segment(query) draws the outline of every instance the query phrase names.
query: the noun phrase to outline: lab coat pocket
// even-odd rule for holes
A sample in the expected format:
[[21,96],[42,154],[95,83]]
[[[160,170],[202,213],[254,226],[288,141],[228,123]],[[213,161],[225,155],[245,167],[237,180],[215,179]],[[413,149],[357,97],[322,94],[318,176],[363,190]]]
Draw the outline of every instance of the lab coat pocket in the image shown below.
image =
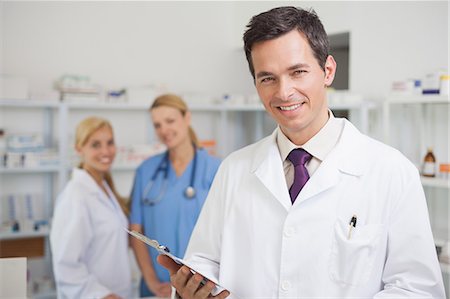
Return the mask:
[[368,280],[372,271],[377,251],[382,230],[383,225],[372,224],[360,226],[356,225],[352,230],[351,235],[349,239],[349,224],[341,220],[337,220],[335,224],[333,236],[329,266],[330,275],[332,280],[342,285],[359,286],[364,285]]

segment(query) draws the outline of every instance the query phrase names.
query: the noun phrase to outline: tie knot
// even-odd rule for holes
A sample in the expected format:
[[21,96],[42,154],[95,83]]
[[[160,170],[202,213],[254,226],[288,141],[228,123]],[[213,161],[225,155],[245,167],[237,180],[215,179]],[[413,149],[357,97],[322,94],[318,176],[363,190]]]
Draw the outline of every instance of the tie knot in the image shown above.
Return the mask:
[[299,166],[300,165],[305,165],[312,157],[312,155],[305,150],[301,148],[298,148],[293,150],[289,153],[288,158],[292,163],[294,166],[295,167]]

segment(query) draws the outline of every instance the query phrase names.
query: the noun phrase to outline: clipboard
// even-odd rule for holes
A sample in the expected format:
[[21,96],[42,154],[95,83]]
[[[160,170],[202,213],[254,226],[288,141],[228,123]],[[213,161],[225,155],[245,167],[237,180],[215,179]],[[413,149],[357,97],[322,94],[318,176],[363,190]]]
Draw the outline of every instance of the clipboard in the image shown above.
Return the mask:
[[202,280],[201,285],[205,285],[207,281],[211,281],[217,286],[212,290],[211,294],[215,296],[221,292],[226,289],[219,285],[215,279],[211,279],[199,272],[194,269],[189,265],[182,259],[176,256],[171,253],[168,247],[158,244],[160,243],[156,240],[151,239],[140,233],[132,230],[131,231],[126,228],[124,229],[132,236],[136,238],[158,251],[159,254],[165,255],[172,259],[176,263],[180,265],[185,265],[190,269],[192,274],[198,273],[204,277],[203,282]]

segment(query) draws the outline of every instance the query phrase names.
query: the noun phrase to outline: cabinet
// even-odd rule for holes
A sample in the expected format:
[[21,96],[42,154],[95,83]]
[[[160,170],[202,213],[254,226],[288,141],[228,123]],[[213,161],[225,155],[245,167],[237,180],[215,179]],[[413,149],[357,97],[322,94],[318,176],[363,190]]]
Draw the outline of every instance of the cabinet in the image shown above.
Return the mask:
[[[47,165],[42,167],[18,168],[0,168],[0,196],[6,196],[6,194],[32,194],[38,197],[39,202],[43,205],[40,209],[44,219],[49,219],[52,209],[52,200],[58,179],[59,165]],[[49,149],[56,147],[52,134],[53,122],[58,110],[58,103],[44,102],[0,101],[0,127],[9,132],[38,132],[42,133],[44,148]],[[23,229],[19,232],[0,231],[0,240],[3,251],[2,255],[7,254],[22,254],[16,251],[26,251],[28,258],[28,276],[32,281],[47,284],[51,282],[52,272],[50,258],[48,238],[49,226],[41,226],[39,230]],[[36,294],[36,298],[55,297],[55,292],[48,292],[48,287],[43,293],[41,288],[41,292]],[[7,211],[1,211],[3,220]]]
[[[432,147],[438,163],[450,163],[449,132],[450,101],[449,96],[437,95],[390,95],[383,104],[383,126],[385,142],[400,150],[420,169],[427,147]],[[422,177],[421,179],[426,195],[433,234],[437,245],[446,244],[450,239],[449,223],[450,207],[450,180],[448,175],[439,174],[434,178]],[[450,276],[450,264],[441,262],[441,267],[447,294],[449,294]]]
[[[0,100],[0,128],[5,128],[7,132],[40,132],[44,137],[45,147],[55,149],[58,162],[52,165],[16,168],[0,168],[0,195],[20,190],[28,192],[29,187],[42,193],[47,218],[51,218],[55,197],[62,189],[69,178],[71,168],[73,163],[71,159],[75,127],[80,120],[91,115],[101,116],[112,122],[117,146],[136,144],[151,144],[157,142],[146,104],[114,103],[88,103],[52,102],[28,100]],[[201,140],[208,139],[216,140],[216,154],[223,158],[233,151],[262,138],[272,132],[276,125],[266,113],[261,103],[247,104],[223,103],[219,104],[199,104],[193,103],[188,105],[193,113],[192,125]],[[354,98],[351,103],[346,103],[344,99],[338,101],[335,94],[331,95],[330,108],[334,110],[344,110],[349,111],[350,118],[358,118],[360,129],[365,133],[368,129],[368,113],[375,105],[362,101],[362,97]],[[46,242],[45,254],[38,269],[43,276],[51,277],[52,273],[48,237],[49,229],[42,229],[38,231],[0,232],[0,240],[10,240],[34,237],[45,237]],[[113,165],[113,174],[117,189],[124,195],[130,194],[134,172],[137,163],[121,163]],[[41,296],[55,296],[50,293]]]

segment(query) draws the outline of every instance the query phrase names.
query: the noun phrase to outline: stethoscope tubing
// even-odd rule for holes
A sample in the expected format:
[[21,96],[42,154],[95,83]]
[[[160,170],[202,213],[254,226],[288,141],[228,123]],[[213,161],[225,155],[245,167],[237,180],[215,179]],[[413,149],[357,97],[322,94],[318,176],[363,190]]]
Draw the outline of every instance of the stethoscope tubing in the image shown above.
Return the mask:
[[[150,181],[146,185],[144,189],[143,194],[142,200],[145,205],[153,205],[161,201],[163,196],[166,192],[168,183],[169,161],[169,153],[170,152],[166,151],[164,156],[160,163],[153,174]],[[185,189],[184,194],[185,198],[191,199],[195,197],[196,193],[194,186],[194,182],[196,173],[197,163],[197,149],[194,145],[194,154],[193,163],[190,180],[190,185]],[[163,173],[163,184],[160,191],[158,195],[154,200],[149,200],[148,195],[153,187],[155,181],[158,175],[162,171]]]

